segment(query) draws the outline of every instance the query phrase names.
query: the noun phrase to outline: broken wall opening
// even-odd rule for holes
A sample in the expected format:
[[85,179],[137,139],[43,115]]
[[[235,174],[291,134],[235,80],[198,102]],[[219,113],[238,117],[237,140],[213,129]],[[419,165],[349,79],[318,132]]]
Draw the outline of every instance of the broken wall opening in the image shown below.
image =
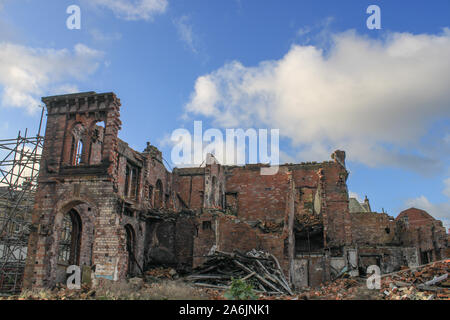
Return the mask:
[[367,270],[369,266],[374,265],[378,266],[381,270],[381,266],[382,256],[378,254],[360,254],[359,257],[359,265],[358,270],[360,275],[362,276],[366,276],[367,274]]
[[421,263],[421,264],[425,264],[429,263],[433,260],[432,257],[432,250],[427,250],[425,251],[420,251]]
[[90,134],[90,141],[88,161],[90,165],[100,164],[102,159],[103,147],[103,143],[105,131],[105,121],[99,121],[94,124]]
[[306,227],[299,231],[295,231],[295,254],[298,255],[308,254],[315,253],[315,254],[323,252],[324,247],[323,226],[317,226],[313,227]]
[[238,193],[236,192],[226,192],[225,195],[225,204],[224,206],[226,211],[234,215],[237,215],[238,209]]
[[162,266],[175,268],[180,272],[187,272],[191,270],[193,265],[194,251],[194,238],[197,233],[197,227],[194,216],[187,213],[163,213],[159,212],[160,216],[156,217],[151,215],[146,218],[146,231],[144,245],[144,270]]

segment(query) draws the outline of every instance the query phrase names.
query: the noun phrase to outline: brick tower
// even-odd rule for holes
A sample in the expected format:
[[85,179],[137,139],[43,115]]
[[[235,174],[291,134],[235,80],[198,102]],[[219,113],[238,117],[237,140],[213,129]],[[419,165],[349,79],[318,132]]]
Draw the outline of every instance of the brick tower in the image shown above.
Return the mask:
[[46,97],[42,99],[47,109],[47,124],[32,222],[24,280],[24,288],[41,288],[50,287],[66,278],[66,268],[71,265],[94,267],[97,276],[112,279],[122,278],[129,268],[127,241],[133,238],[132,231],[128,231],[117,213],[119,205],[117,200],[118,178],[118,132],[120,128],[120,101],[114,93],[103,93],[87,92],[74,94]]

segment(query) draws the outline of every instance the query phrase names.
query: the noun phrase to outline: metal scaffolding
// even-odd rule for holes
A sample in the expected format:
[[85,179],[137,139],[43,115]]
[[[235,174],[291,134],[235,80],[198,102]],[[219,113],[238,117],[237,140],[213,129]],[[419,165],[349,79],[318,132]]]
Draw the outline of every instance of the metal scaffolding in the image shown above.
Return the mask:
[[28,128],[23,135],[19,132],[17,138],[0,140],[0,294],[13,294],[21,291],[24,270],[31,222],[31,217],[34,204],[34,197],[36,189],[44,137],[40,135],[44,109],[41,114],[38,132],[36,136],[28,137]]

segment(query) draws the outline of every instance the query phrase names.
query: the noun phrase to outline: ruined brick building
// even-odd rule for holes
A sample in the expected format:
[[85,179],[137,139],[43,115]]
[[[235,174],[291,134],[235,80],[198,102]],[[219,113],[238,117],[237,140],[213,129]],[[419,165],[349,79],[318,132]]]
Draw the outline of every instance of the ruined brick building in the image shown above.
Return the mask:
[[345,165],[345,151],[334,151],[331,161],[282,165],[275,175],[260,175],[260,168],[265,165],[225,166],[210,160],[203,168],[176,168],[170,173],[164,166],[161,151],[149,144],[143,152],[135,151],[119,138],[121,103],[114,93],[89,92],[42,98],[48,112],[44,145],[24,278],[24,288],[47,287],[65,279],[67,266],[73,264],[95,268],[95,276],[115,280],[122,279],[155,265],[173,266],[181,271],[188,271],[202,263],[211,250],[232,251],[265,250],[277,257],[293,287],[314,286],[335,276],[345,268],[354,275],[364,273],[367,265],[378,264],[385,273],[405,265],[413,265],[443,258],[447,243],[447,235],[441,223],[430,216],[416,225],[415,211],[405,211],[396,220],[384,213],[371,212],[368,200],[363,204],[349,199],[346,182],[348,175]]

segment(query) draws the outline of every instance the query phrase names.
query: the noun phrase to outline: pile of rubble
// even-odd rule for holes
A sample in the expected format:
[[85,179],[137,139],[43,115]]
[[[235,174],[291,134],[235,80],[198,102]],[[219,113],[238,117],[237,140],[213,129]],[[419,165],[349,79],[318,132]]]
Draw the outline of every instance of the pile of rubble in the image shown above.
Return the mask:
[[341,279],[325,284],[321,286],[316,288],[304,288],[301,292],[291,296],[287,295],[270,296],[262,294],[258,295],[258,300],[348,300],[373,299],[371,298],[363,298],[359,291],[362,287],[360,282],[354,279]]
[[285,277],[278,261],[273,255],[262,251],[258,251],[254,249],[244,254],[237,251],[233,253],[222,252],[217,250],[209,255],[206,262],[202,266],[195,269],[193,274],[189,275],[185,279],[200,287],[220,289],[229,289],[233,279],[239,279],[247,281],[253,284],[255,291],[270,295],[292,295],[293,293]]
[[450,260],[446,260],[425,265],[417,268],[407,269],[391,274],[383,276],[381,290],[383,299],[392,300],[433,300],[437,299],[442,300],[446,300],[450,299],[450,280],[448,276],[450,269]]
[[166,279],[170,280],[177,279],[178,275],[176,270],[172,268],[166,268],[158,267],[160,268],[155,268],[147,270],[145,273],[146,278],[151,280],[152,278],[155,279]]
[[307,289],[297,297],[299,298],[308,299],[343,300],[446,300],[450,299],[450,281],[448,275],[450,268],[450,260],[446,260],[425,265],[410,269],[406,267],[402,270],[390,274],[382,275],[381,282],[381,289],[369,289],[367,285],[367,279],[363,278],[343,278],[324,284],[320,287]]

